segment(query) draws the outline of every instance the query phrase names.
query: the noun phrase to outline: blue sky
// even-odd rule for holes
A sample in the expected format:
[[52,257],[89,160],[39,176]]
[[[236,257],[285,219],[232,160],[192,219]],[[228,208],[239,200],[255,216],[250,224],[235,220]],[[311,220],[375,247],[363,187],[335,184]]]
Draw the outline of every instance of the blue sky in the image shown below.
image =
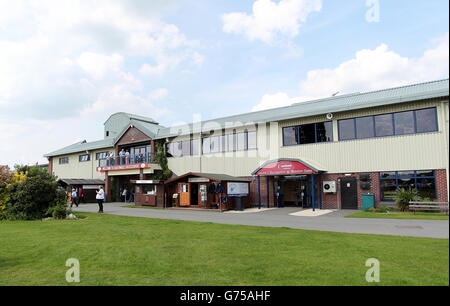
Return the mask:
[[[44,154],[83,139],[90,141],[102,138],[103,123],[113,112],[126,111],[152,117],[167,126],[182,122],[191,122],[195,113],[206,119],[288,105],[294,102],[328,96],[337,91],[344,93],[373,90],[444,78],[448,78],[448,1],[364,0],[213,0],[180,1],[144,0],[93,1],[45,0],[35,2],[0,0],[0,149],[0,164],[45,162]],[[378,13],[378,20],[371,22],[366,18],[368,11]]]

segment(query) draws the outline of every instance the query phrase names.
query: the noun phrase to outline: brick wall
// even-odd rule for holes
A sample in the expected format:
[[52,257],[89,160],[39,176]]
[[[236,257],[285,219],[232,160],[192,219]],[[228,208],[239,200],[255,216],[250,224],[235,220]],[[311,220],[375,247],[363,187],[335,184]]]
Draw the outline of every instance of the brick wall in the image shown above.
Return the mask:
[[380,202],[380,193],[379,176],[378,172],[370,172],[370,178],[371,188],[368,190],[364,190],[360,188],[360,177],[361,173],[353,173],[349,176],[345,176],[345,174],[321,174],[321,182],[326,181],[337,181],[337,186],[338,192],[329,194],[327,193],[323,193],[322,186],[319,186],[322,193],[322,208],[338,208],[340,200],[340,194],[339,192],[340,188],[339,184],[338,179],[343,178],[352,178],[352,177],[357,179],[357,189],[358,209],[361,209],[362,194],[375,194],[375,206],[378,206]]
[[[249,204],[254,207],[258,206],[258,177],[244,177],[247,179],[251,180],[249,190],[250,194],[249,198]],[[260,185],[261,207],[267,207],[267,177],[260,177]],[[274,180],[273,177],[269,177],[269,206],[274,208],[274,189],[273,184]]]
[[442,170],[435,170],[436,180],[437,200],[440,202],[448,202],[447,191],[446,170],[442,169]]

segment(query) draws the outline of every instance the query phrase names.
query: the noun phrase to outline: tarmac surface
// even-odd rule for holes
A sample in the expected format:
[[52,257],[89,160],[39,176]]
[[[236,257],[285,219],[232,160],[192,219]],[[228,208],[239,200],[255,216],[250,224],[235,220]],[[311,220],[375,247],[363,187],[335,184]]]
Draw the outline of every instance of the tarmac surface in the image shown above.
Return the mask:
[[[261,211],[253,210],[249,213],[220,212],[216,210],[159,209],[123,207],[131,204],[121,203],[104,203],[104,214],[138,217],[205,222],[210,222],[222,224],[274,227],[282,227],[295,229],[314,230],[348,233],[371,234],[405,236],[449,239],[449,220],[415,220],[393,219],[349,218],[343,217],[357,211],[354,210],[337,210],[327,214],[312,217],[289,215],[303,209],[294,207],[265,210]],[[71,208],[75,212],[98,212],[98,204],[86,204]]]

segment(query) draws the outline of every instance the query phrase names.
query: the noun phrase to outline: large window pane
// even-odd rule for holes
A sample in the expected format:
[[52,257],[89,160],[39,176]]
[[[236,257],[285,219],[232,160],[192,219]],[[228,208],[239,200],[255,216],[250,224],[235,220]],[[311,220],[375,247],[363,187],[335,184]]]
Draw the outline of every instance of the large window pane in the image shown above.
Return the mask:
[[318,123],[316,124],[317,138],[317,142],[329,142],[333,141],[333,129],[332,122],[325,122],[323,123]]
[[345,120],[341,120],[338,122],[339,128],[339,139],[342,140],[346,140],[355,139],[355,134],[354,119],[349,119]]
[[173,157],[173,143],[171,142],[167,143],[166,144],[166,157]]
[[174,142],[173,145],[173,156],[176,157],[181,157],[182,155],[182,142]]
[[408,178],[413,177],[415,176],[414,171],[399,171],[398,173],[398,177],[404,177]]
[[209,154],[210,152],[210,138],[206,137],[208,138],[203,138],[202,141],[203,142],[202,146],[202,150],[203,154]]
[[290,145],[294,145],[298,144],[298,128],[296,127],[285,127],[287,128],[283,128],[283,144],[286,146]]
[[240,151],[245,150],[245,133],[238,133],[237,136],[237,150]]
[[361,118],[356,118],[356,135],[358,139],[362,139],[367,138],[374,137],[374,128],[373,117],[363,117]]
[[435,180],[434,178],[418,178],[417,181],[417,191],[419,196],[423,198],[427,198],[431,200],[436,199],[436,195]]
[[396,186],[396,180],[394,179],[388,179],[386,180],[382,180],[380,181],[381,195],[381,201],[390,201],[388,202],[394,201],[394,199],[397,187]]
[[396,177],[396,173],[394,172],[381,172],[380,175],[381,178],[394,178]]
[[420,171],[416,171],[417,178],[418,177],[434,177],[434,171],[430,170],[422,170]]
[[411,134],[415,132],[414,129],[414,115],[413,111],[408,112],[395,113],[394,115],[395,129],[395,134],[398,135]]
[[255,149],[257,148],[257,145],[256,132],[248,132],[248,150]]
[[197,156],[200,155],[201,146],[200,141],[200,139],[193,139],[191,142],[191,151],[193,156]]
[[234,134],[228,134],[230,135],[226,135],[226,151],[228,152],[232,152],[236,150],[236,135]]
[[414,178],[406,179],[408,178],[399,178],[398,181],[398,189],[403,188],[407,190],[411,188],[411,189],[415,189],[415,182]]
[[218,136],[213,136],[215,137],[210,137],[211,144],[210,147],[211,148],[210,153],[216,153],[220,152],[221,148],[220,143],[220,137]]
[[315,137],[315,124],[306,124],[308,125],[304,125],[300,126],[300,144],[307,144],[314,143],[316,142]]
[[381,115],[375,116],[375,126],[376,136],[380,137],[385,136],[392,136],[394,133],[392,114],[384,114],[386,115]]
[[190,156],[191,154],[191,144],[190,140],[186,140],[188,141],[183,141],[182,144],[182,155],[185,156]]
[[437,130],[437,121],[436,110],[435,108],[431,108],[429,109],[417,110],[416,113],[416,121],[417,133],[430,132],[438,131]]

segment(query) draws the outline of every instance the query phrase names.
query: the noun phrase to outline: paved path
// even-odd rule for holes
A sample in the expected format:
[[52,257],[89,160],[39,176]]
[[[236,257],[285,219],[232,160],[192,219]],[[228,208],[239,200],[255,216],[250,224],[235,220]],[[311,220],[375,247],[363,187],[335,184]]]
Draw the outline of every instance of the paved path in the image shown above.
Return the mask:
[[[273,227],[284,227],[298,229],[353,233],[410,236],[419,237],[442,238],[449,239],[449,221],[445,220],[416,220],[353,218],[343,218],[345,216],[356,211],[338,211],[318,217],[312,217],[292,216],[288,214],[302,210],[297,208],[286,208],[263,211],[264,212],[238,214],[228,213],[222,213],[215,211],[209,211],[162,209],[132,208],[122,207],[125,203],[105,203],[103,211],[107,214],[150,218],[169,219],[227,224]],[[97,204],[89,204],[87,205],[81,205],[77,208],[73,208],[73,211],[92,212],[97,212],[98,208]]]

